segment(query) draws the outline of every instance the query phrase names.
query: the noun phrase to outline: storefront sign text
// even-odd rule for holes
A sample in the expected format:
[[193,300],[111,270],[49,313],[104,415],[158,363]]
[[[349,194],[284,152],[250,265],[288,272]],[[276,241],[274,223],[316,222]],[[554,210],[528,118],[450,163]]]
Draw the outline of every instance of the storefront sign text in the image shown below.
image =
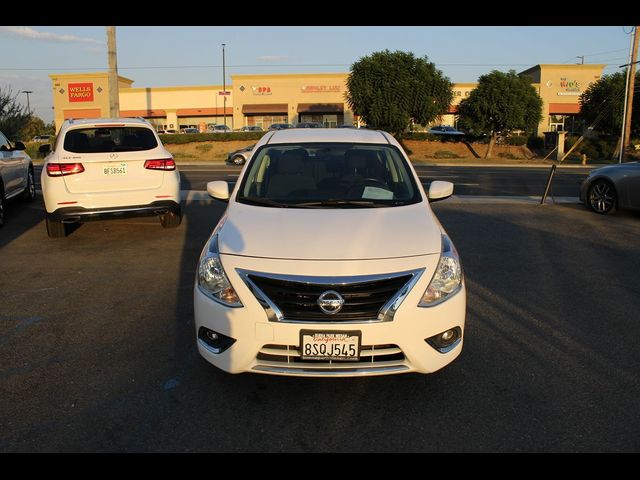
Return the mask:
[[309,85],[303,86],[301,88],[302,93],[312,93],[335,92],[340,92],[340,85]]
[[94,99],[93,87],[93,83],[69,83],[68,86],[69,102],[92,102]]
[[254,95],[270,95],[272,94],[271,89],[269,86],[251,86]]

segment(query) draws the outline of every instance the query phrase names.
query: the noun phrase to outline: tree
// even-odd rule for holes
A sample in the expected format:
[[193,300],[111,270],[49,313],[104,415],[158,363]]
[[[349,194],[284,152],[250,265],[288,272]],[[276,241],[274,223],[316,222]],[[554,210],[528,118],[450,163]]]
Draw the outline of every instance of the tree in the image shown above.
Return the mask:
[[56,132],[50,132],[49,125],[45,124],[43,120],[39,116],[32,115],[26,124],[19,133],[18,138],[22,139],[23,141],[27,141],[38,135],[53,134]]
[[8,88],[0,88],[0,129],[10,140],[15,140],[20,138],[20,133],[24,127],[28,124],[31,116],[26,107],[18,102],[17,98],[18,94],[13,94],[9,86]]
[[392,52],[385,50],[361,58],[352,65],[347,81],[346,100],[353,112],[361,116],[368,126],[388,131],[399,138],[412,122],[423,124],[428,123],[447,110],[453,98],[452,85],[449,79],[429,61],[427,57],[417,58],[411,53],[398,51]]
[[[597,81],[589,85],[587,89],[580,97],[580,103],[581,107],[580,116],[589,126],[597,121],[595,130],[612,135],[620,135],[622,126],[626,78],[626,70],[603,76]],[[635,95],[631,120],[631,128],[632,136],[640,135],[640,102]],[[640,71],[636,75],[636,86],[640,84]]]
[[513,70],[506,73],[494,70],[488,74],[481,76],[477,87],[471,91],[470,95],[460,103],[458,111],[460,117],[459,124],[462,128],[479,133],[485,133],[491,135],[485,158],[490,157],[497,138],[498,134],[507,134],[513,130],[533,131],[542,118],[542,100],[530,82],[528,78],[520,76]]

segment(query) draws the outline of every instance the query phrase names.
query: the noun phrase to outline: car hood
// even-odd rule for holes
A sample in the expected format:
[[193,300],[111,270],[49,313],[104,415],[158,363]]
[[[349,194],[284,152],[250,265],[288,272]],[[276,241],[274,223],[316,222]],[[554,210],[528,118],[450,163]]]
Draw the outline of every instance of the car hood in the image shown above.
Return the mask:
[[268,258],[311,260],[362,260],[403,257],[430,254],[439,254],[441,250],[441,232],[439,224],[428,206],[423,202],[403,207],[331,209],[275,208],[248,205],[232,202],[229,206],[226,219],[218,235],[218,246],[221,254],[226,254]]
[[630,168],[634,169],[639,167],[640,164],[637,160],[633,162],[627,162],[619,164],[615,164],[603,166],[590,171],[590,175],[606,173],[606,172],[617,171],[621,169],[626,169]]

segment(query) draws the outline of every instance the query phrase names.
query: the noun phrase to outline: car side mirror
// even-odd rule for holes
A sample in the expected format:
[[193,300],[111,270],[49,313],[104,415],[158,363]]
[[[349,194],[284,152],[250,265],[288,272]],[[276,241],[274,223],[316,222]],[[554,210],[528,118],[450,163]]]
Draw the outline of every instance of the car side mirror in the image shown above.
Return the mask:
[[43,157],[47,155],[51,152],[51,145],[47,143],[40,146],[38,150],[39,155]]
[[228,202],[229,198],[229,187],[227,181],[213,181],[207,183],[207,191],[209,195],[213,198],[221,201]]
[[428,193],[428,198],[430,202],[433,202],[443,200],[449,197],[453,194],[454,184],[450,182],[444,181],[433,181],[430,185]]
[[26,147],[23,142],[17,141],[19,142],[15,142],[14,150],[19,151],[23,151],[27,148]]

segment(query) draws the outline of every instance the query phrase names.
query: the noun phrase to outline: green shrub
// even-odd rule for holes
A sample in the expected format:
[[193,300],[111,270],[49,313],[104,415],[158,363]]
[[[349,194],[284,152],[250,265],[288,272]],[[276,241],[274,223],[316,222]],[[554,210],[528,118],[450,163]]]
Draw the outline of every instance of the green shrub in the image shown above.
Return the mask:
[[513,154],[509,152],[501,152],[496,155],[501,158],[509,159],[514,160],[519,158]]
[[427,132],[412,132],[406,133],[403,137],[403,139],[410,140],[421,140],[441,142],[461,142],[466,141],[466,136],[460,135],[445,135],[431,134]]
[[512,136],[506,138],[506,142],[504,142],[508,145],[519,146],[525,145],[527,142],[527,137],[525,136]]
[[259,140],[266,132],[233,132],[231,133],[208,133],[186,134],[161,134],[159,136],[163,144],[182,144],[194,142],[215,141],[253,140]]
[[446,150],[439,150],[435,152],[434,157],[437,158],[462,158],[462,157],[453,152]]
[[544,138],[542,137],[532,135],[528,137],[527,142],[527,147],[532,150],[543,150],[544,148]]

